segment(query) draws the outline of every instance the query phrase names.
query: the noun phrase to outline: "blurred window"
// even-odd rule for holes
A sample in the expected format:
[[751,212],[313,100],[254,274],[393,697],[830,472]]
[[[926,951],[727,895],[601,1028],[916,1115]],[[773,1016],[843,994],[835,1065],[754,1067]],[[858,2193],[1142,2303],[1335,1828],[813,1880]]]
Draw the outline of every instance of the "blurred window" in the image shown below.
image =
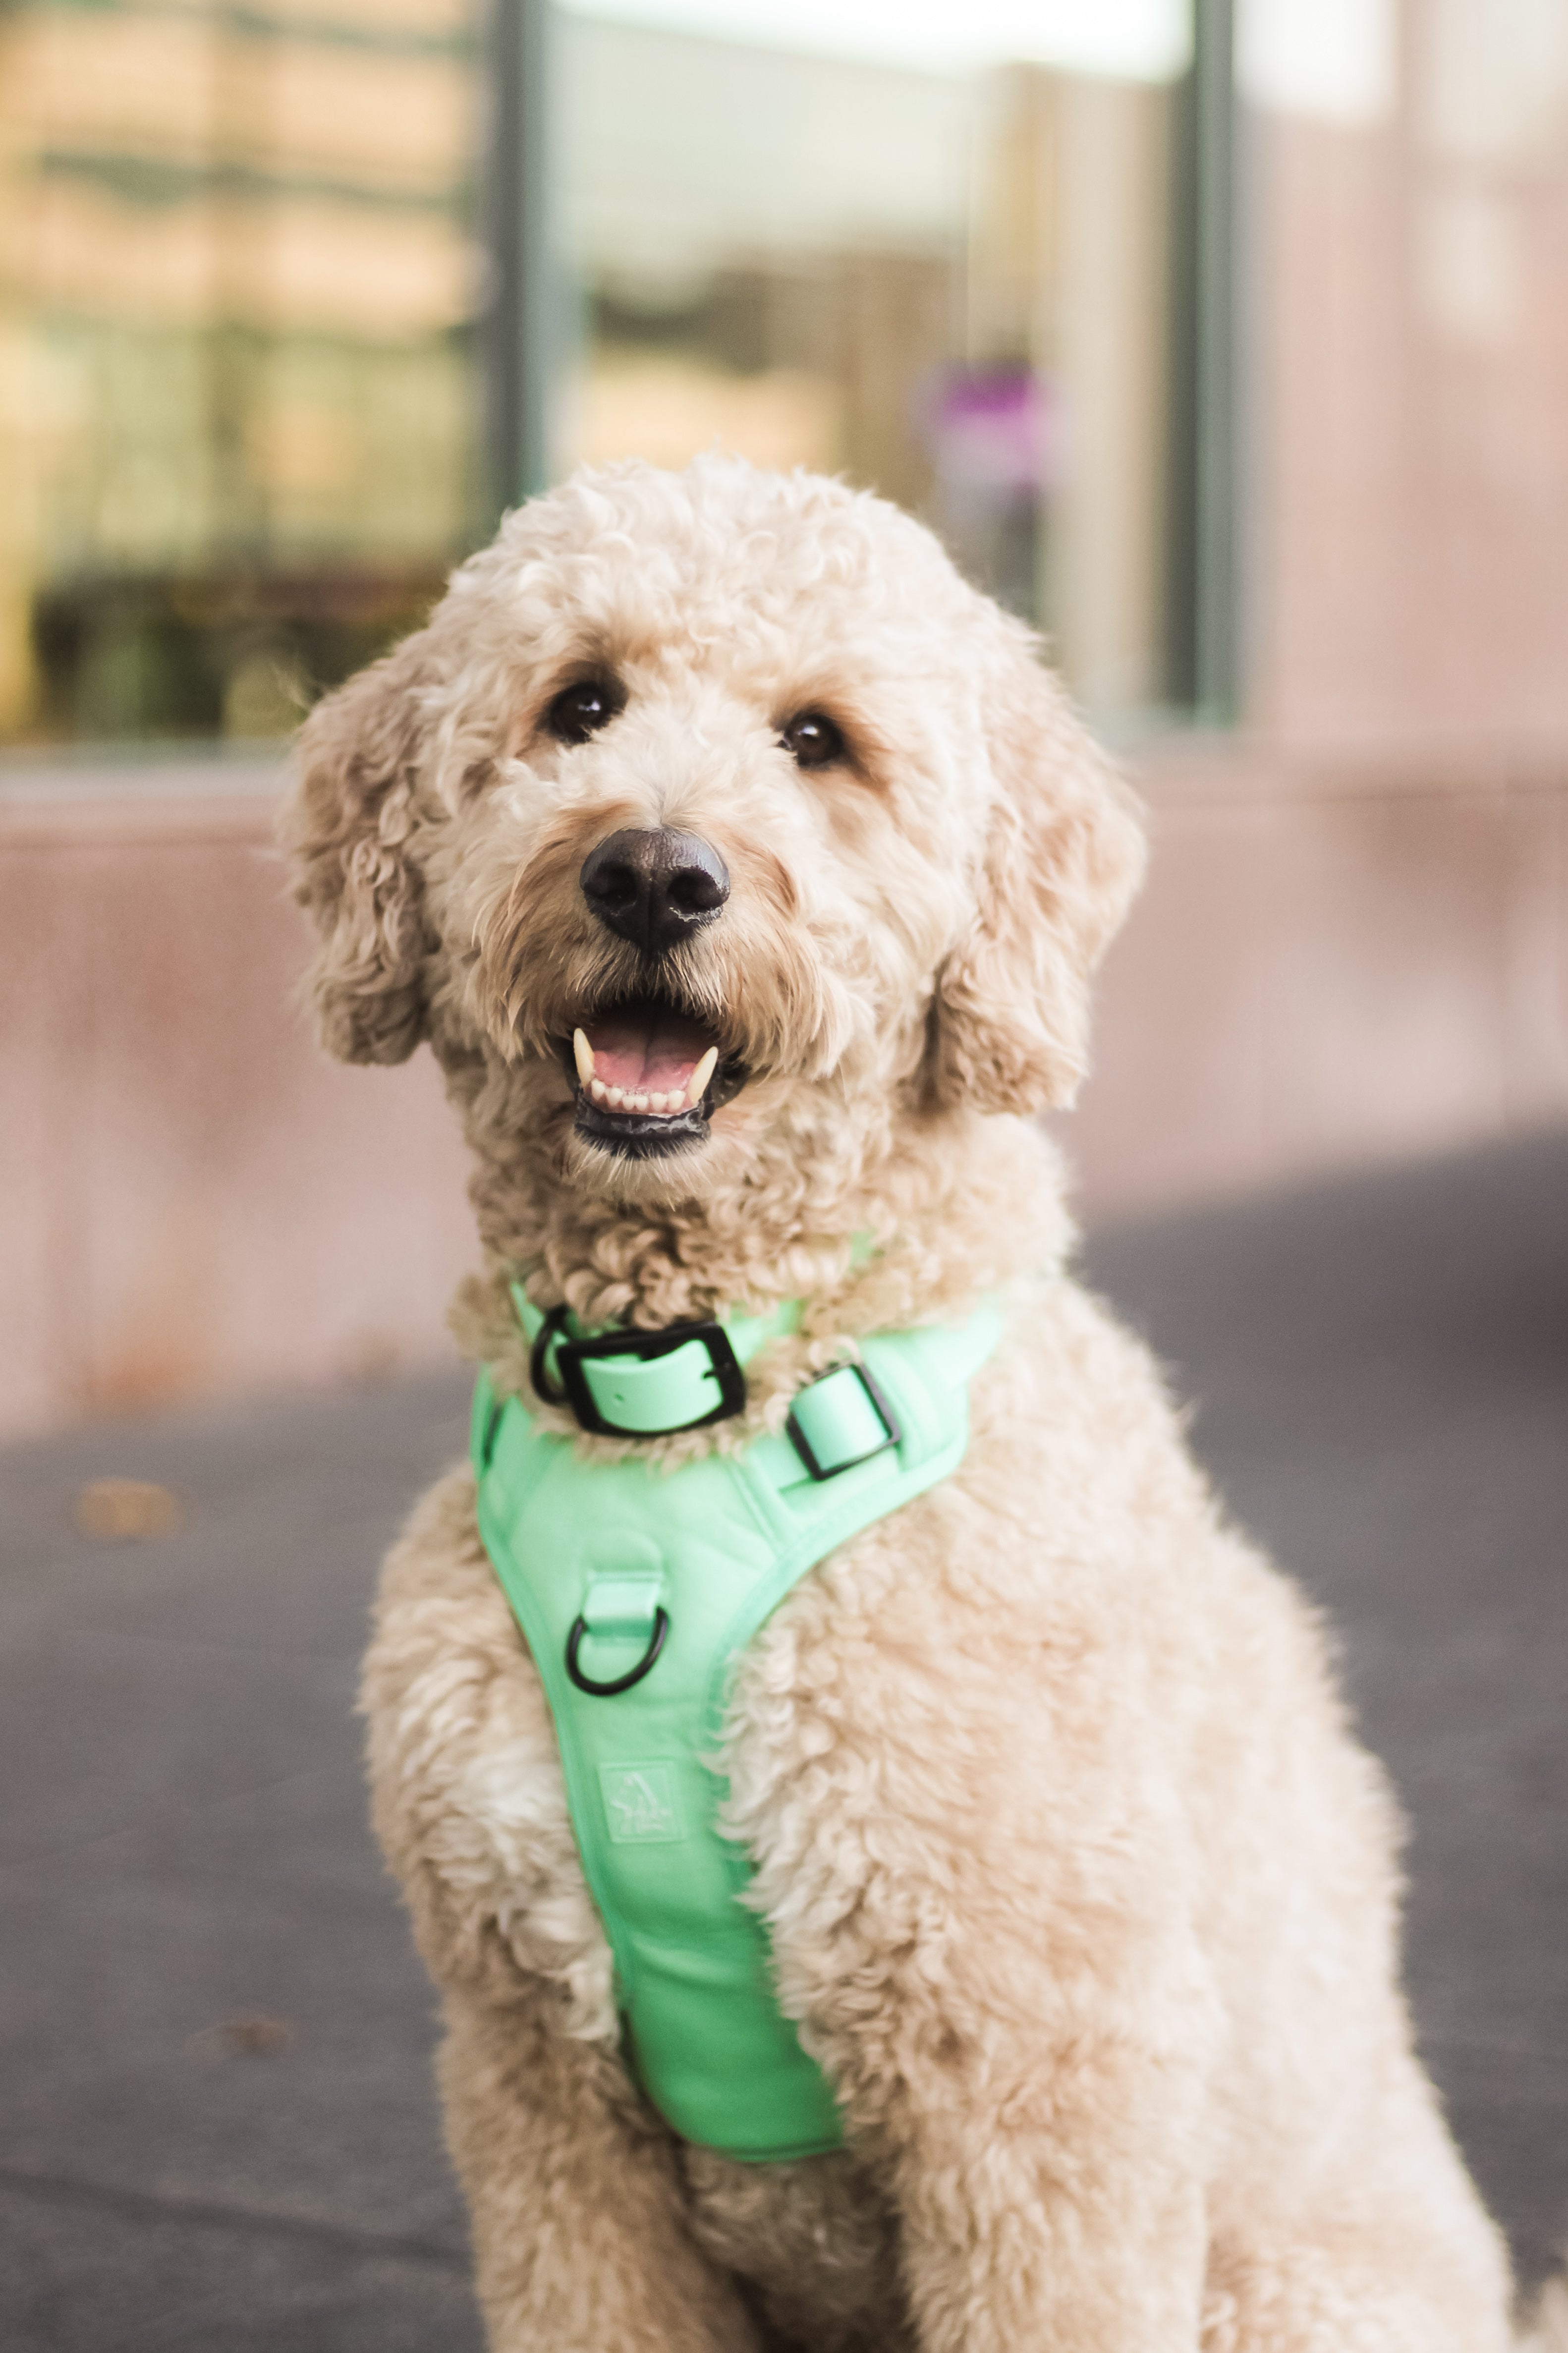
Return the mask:
[[308,696],[415,621],[479,521],[472,322],[477,278],[471,227],[477,115],[470,0],[12,0],[0,16],[0,733],[14,739],[276,737],[294,723]]
[[[716,443],[774,465],[837,469],[926,515],[976,578],[1048,630],[1075,691],[1102,718],[1193,701],[1194,384],[1189,0],[574,0],[553,15],[552,88],[541,77],[545,1],[416,0],[0,0],[0,740],[278,739],[314,693],[418,621],[453,559],[488,533],[519,414],[507,376],[523,343],[536,379],[554,377],[551,465],[637,454],[673,465]],[[575,330],[542,353],[538,261],[512,269],[518,220],[537,221],[542,104],[558,255],[574,290]],[[485,128],[495,267],[478,266]],[[484,102],[481,38],[500,87]]]
[[1180,82],[1191,58],[1190,13],[1181,0],[968,0],[966,6],[866,0],[576,0],[560,29],[565,236],[583,297],[582,343],[557,430],[564,459],[641,455],[673,465],[716,443],[768,463],[840,470],[928,517],[966,568],[1015,608],[1047,626],[1076,692],[1101,715],[1134,714],[1172,698],[1170,364]]

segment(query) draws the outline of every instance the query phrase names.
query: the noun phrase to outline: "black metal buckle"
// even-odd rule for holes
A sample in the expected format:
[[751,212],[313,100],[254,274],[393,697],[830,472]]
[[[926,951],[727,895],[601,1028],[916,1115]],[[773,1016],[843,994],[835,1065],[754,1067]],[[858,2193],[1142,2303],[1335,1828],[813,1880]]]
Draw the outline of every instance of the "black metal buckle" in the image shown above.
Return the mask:
[[[746,1400],[745,1376],[724,1330],[716,1322],[690,1322],[651,1331],[627,1328],[577,1341],[563,1335],[568,1309],[563,1305],[548,1313],[531,1350],[530,1375],[534,1392],[547,1404],[568,1404],[582,1427],[590,1433],[631,1438],[650,1438],[703,1427],[743,1411]],[[624,1355],[650,1362],[695,1340],[707,1347],[710,1366],[720,1386],[720,1402],[709,1412],[663,1430],[630,1430],[608,1420],[598,1409],[582,1369],[583,1360]],[[561,1387],[549,1386],[550,1347],[558,1339],[553,1361]]]
[[889,1401],[868,1368],[858,1360],[830,1367],[796,1393],[801,1397],[820,1382],[844,1372],[852,1372],[858,1377],[888,1435],[879,1442],[849,1460],[823,1468],[796,1420],[793,1403],[785,1422],[785,1430],[813,1481],[822,1482],[899,1446],[903,1433]]

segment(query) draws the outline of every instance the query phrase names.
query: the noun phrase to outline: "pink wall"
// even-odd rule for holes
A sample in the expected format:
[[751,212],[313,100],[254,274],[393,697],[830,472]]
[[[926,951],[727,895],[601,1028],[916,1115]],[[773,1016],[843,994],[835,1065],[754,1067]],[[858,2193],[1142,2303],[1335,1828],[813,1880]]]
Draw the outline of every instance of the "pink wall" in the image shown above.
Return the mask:
[[[397,1071],[339,1069],[318,1057],[293,999],[305,939],[268,843],[277,776],[221,772],[63,795],[55,785],[0,794],[0,1431],[35,1430],[85,1412],[268,1385],[367,1376],[445,1356],[444,1305],[471,1254],[461,1149],[427,1054]],[[1568,785],[1508,773],[1438,785],[1392,770],[1313,768],[1235,744],[1172,752],[1144,766],[1156,849],[1151,885],[1109,963],[1101,994],[1098,1073],[1062,1129],[1091,1215],[1147,1207],[1568,1117]]]
[[468,1246],[462,1159],[429,1058],[395,1073],[337,1070],[317,1057],[292,1002],[304,937],[269,849],[277,773],[193,779],[200,792],[124,783],[106,796],[0,796],[0,1430],[36,1428],[80,1412],[237,1387],[365,1373],[442,1352],[444,1305]]
[[1100,989],[1094,1076],[1062,1131],[1091,1214],[1117,1213],[1458,1145],[1568,1117],[1568,765],[1545,776],[1502,765],[1469,777],[1384,762],[1316,763],[1243,741],[1170,748],[1142,768],[1154,849],[1149,883],[1106,967]]

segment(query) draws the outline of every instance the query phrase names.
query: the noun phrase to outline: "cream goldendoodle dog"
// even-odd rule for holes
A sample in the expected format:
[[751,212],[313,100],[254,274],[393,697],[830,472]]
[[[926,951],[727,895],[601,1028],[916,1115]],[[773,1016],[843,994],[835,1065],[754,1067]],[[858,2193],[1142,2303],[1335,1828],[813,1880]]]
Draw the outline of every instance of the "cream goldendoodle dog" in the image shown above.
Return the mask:
[[[321,941],[313,984],[326,1043],[348,1060],[395,1062],[429,1039],[468,1132],[487,1271],[462,1297],[461,1335],[489,1370],[488,1409],[592,1466],[637,1462],[763,1460],[806,1384],[887,1335],[966,1328],[985,1302],[1005,1327],[967,1381],[969,1439],[955,1469],[870,1520],[795,1582],[735,1661],[711,1782],[771,1952],[779,2004],[830,2090],[843,2147],[762,2163],[677,2132],[634,2074],[610,1945],[584,1869],[597,1831],[571,1811],[547,1690],[479,1530],[470,1466],[429,1493],[387,1562],[365,1684],[377,1824],[447,2009],[441,2073],[451,2147],[471,2205],[481,2302],[499,2353],[722,2353],[784,2346],[961,2353],[1487,2353],[1509,2341],[1507,2269],[1415,2056],[1396,1977],[1397,1823],[1382,1775],[1349,1735],[1312,1614],[1217,1514],[1146,1353],[1061,1271],[1068,1238],[1057,1166],[1030,1115],[1069,1098],[1084,1068],[1089,976],[1140,877],[1137,819],[1017,625],[962,581],[922,528],[870,497],[712,458],[677,477],[635,465],[584,475],[510,517],[416,637],[321,704],[305,729],[286,836]],[[671,1437],[584,1437],[546,1353],[564,1337],[763,1318],[731,1412]],[[652,1766],[638,1783],[643,1830],[672,1820]]]

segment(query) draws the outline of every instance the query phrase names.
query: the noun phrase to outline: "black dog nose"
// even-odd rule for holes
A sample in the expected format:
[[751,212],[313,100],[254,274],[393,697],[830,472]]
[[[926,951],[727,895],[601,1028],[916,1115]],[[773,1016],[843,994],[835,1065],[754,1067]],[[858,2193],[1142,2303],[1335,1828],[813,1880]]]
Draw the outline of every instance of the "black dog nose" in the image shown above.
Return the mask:
[[610,835],[592,850],[581,869],[580,886],[594,914],[611,931],[651,955],[662,955],[717,916],[730,894],[730,877],[721,855],[701,838],[663,827],[657,829],[624,829]]

